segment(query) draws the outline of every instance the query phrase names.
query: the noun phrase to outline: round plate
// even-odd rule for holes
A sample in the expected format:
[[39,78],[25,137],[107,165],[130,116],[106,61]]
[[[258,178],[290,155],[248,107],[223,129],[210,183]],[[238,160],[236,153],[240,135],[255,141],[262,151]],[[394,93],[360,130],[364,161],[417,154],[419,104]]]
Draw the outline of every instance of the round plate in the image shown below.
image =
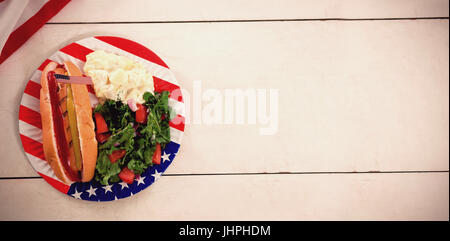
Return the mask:
[[[124,38],[109,36],[96,36],[77,41],[62,48],[45,60],[33,74],[24,91],[19,109],[19,133],[26,156],[33,167],[43,179],[58,190],[74,198],[93,201],[109,201],[124,198],[135,194],[146,188],[156,181],[172,162],[178,152],[184,131],[184,121],[185,109],[179,85],[174,75],[166,64],[153,52],[141,44]],[[40,79],[43,68],[51,61],[62,63],[70,60],[82,70],[88,54],[95,50],[102,50],[124,56],[143,64],[153,76],[155,91],[170,91],[169,105],[178,115],[170,121],[171,142],[162,151],[161,164],[151,166],[137,179],[131,185],[121,182],[103,186],[95,180],[87,183],[73,183],[69,185],[62,182],[55,176],[53,171],[46,161],[43,152],[40,109]],[[98,102],[92,86],[88,86],[89,93],[92,107]]]

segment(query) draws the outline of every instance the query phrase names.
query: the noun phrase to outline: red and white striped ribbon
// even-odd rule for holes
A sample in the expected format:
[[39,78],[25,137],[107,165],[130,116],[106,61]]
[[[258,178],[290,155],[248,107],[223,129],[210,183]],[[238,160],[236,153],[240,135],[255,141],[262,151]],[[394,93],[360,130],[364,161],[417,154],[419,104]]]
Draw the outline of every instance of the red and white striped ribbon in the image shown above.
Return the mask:
[[35,33],[47,22],[69,3],[71,0],[19,0],[21,1],[13,0],[0,0],[0,48],[1,52],[0,59],[0,65],[16,51]]

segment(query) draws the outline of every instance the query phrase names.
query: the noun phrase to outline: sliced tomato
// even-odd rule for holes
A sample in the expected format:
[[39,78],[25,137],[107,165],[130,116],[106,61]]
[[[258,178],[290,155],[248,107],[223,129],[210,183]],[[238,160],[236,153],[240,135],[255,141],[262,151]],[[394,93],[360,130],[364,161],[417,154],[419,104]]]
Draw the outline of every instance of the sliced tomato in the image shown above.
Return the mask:
[[109,138],[111,134],[109,133],[97,133],[96,136],[96,138],[99,143],[103,143]]
[[109,158],[111,162],[112,163],[118,162],[116,161],[118,160],[125,156],[126,152],[126,150],[115,150],[112,152],[113,153],[109,155]]
[[147,108],[143,105],[138,103],[136,104],[138,108],[135,113],[136,117],[135,115],[136,122],[141,123],[146,123],[147,119]]
[[118,176],[124,182],[128,184],[132,184],[134,181],[135,176],[134,172],[126,167],[124,167],[121,171]]
[[161,147],[159,143],[157,143],[156,146],[156,148],[152,158],[152,162],[155,164],[160,164],[161,160]]
[[108,127],[104,118],[100,113],[95,113],[94,116],[95,114],[96,129],[96,133],[99,134],[104,133],[109,131]]

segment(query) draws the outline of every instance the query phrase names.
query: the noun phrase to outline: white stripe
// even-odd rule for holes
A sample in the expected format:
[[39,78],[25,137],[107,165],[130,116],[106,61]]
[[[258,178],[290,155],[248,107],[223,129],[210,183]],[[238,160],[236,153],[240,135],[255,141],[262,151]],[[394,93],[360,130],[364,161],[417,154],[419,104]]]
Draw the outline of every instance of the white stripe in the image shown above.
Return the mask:
[[38,13],[38,11],[50,0],[31,0],[33,1],[28,1],[28,2],[16,24],[13,31],[15,30],[22,25],[32,17]]
[[89,93],[88,91],[91,105],[91,107],[95,107],[99,102],[98,103],[98,98],[93,94],[90,92]]
[[48,162],[32,155],[28,153],[26,153],[26,157],[27,156],[30,163],[36,171],[41,173],[54,179],[59,180],[55,175],[51,167],[48,163]]
[[62,64],[66,61],[69,61],[73,63],[83,72],[83,67],[85,62],[78,59],[60,51],[56,52],[56,53],[49,57],[49,59],[55,62]]
[[170,127],[170,139],[171,141],[180,145],[181,145],[181,142],[184,132],[181,131],[172,127]]
[[180,102],[171,98],[169,98],[168,104],[178,115],[185,116],[185,104],[182,102]]
[[154,63],[140,57],[132,54],[93,37],[77,41],[76,43],[93,50],[103,50],[127,57],[131,59],[144,65],[144,67],[148,69],[152,75],[171,83],[178,86],[178,82],[170,69]]
[[42,143],[42,130],[21,120],[19,120],[19,133],[30,138],[38,142]]
[[41,79],[42,71],[38,70],[36,70],[31,77],[30,80],[36,83],[40,84],[41,80],[40,82]]
[[21,16],[27,7],[29,0],[24,0],[20,1],[6,1],[1,3],[0,6],[0,51],[2,50],[10,35],[15,29],[15,26],[20,23],[19,21]]
[[40,103],[39,99],[36,98],[32,96],[25,93],[24,93],[22,97],[21,104],[22,105],[26,107],[35,111],[40,112]]

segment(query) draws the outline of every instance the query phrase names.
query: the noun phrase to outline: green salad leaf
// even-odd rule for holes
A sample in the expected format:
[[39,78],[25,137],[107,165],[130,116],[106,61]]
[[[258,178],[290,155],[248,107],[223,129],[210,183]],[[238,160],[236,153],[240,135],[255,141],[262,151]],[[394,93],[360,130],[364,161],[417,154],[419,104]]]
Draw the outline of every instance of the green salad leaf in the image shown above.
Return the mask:
[[[127,167],[136,174],[142,174],[152,163],[152,157],[158,142],[162,149],[170,142],[170,135],[169,120],[174,117],[174,112],[169,108],[168,103],[169,92],[165,91],[153,94],[147,91],[143,97],[145,101],[144,105],[148,108],[147,123],[143,124],[136,123],[135,118],[135,114],[128,106],[120,101],[108,100],[103,103],[96,106],[93,113],[101,113],[107,124],[111,134],[105,142],[98,144],[98,154],[95,179],[103,185],[121,180],[118,176],[123,167]],[[111,163],[109,156],[116,150],[126,150],[126,154],[117,162]]]

